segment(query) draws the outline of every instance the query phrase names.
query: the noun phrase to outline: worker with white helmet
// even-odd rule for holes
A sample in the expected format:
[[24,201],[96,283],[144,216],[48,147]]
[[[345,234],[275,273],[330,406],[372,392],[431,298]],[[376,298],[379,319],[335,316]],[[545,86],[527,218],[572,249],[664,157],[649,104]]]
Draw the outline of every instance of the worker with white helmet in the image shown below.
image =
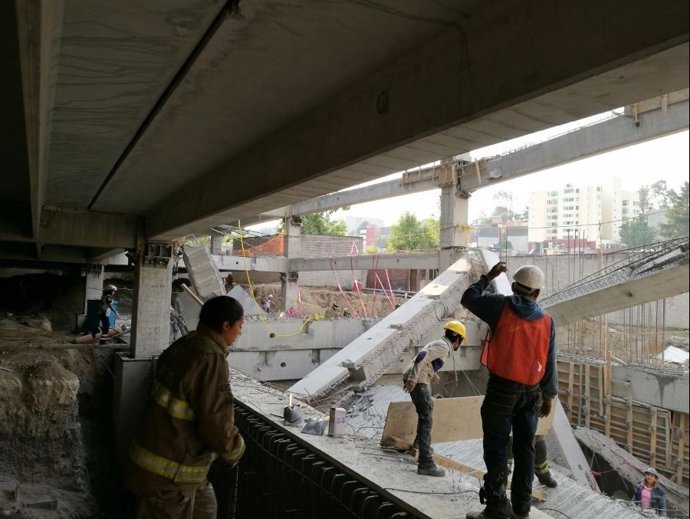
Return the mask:
[[102,296],[100,301],[99,326],[92,331],[92,335],[95,339],[96,335],[100,333],[101,341],[108,337],[110,326],[110,316],[111,312],[118,316],[118,313],[113,306],[113,298],[114,294],[117,290],[116,286],[112,284],[109,284],[104,287]]
[[666,516],[666,497],[665,492],[658,481],[660,476],[656,469],[652,467],[648,467],[644,472],[644,479],[639,483],[635,489],[633,497],[633,502],[639,506],[644,510],[654,510],[659,516]]
[[444,365],[444,361],[457,349],[466,337],[466,328],[460,321],[452,320],[444,324],[444,336],[440,339],[430,342],[416,354],[403,373],[404,390],[409,392],[418,415],[417,432],[413,445],[419,449],[418,466],[418,475],[442,476],[446,473],[443,468],[436,466],[432,458],[431,439],[433,409],[434,403],[431,396],[430,383],[440,381],[436,372]]
[[[490,331],[482,353],[482,362],[489,369],[489,380],[481,410],[483,437],[484,460],[487,468],[480,494],[480,502],[486,505],[484,511],[466,514],[468,519],[529,518],[535,458],[534,440],[538,416],[544,417],[550,414],[553,400],[557,395],[557,381],[555,335],[555,325],[552,318],[537,302],[541,290],[544,286],[545,278],[542,270],[532,264],[521,267],[513,275],[512,296],[484,293],[493,279],[507,271],[505,262],[500,262],[466,290],[461,301],[462,305],[489,325]],[[508,469],[508,441],[512,430],[514,465],[511,487],[511,501],[506,496]]]

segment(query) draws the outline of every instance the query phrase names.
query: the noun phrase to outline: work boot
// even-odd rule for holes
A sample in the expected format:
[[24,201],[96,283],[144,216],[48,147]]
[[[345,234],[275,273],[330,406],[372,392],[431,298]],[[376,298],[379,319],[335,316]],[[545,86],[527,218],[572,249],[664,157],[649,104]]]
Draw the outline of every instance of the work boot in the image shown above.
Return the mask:
[[528,519],[531,517],[530,516],[529,512],[521,513],[513,512],[512,517],[512,519]]
[[433,465],[429,467],[418,467],[417,473],[421,475],[425,475],[437,477],[441,477],[445,475],[445,470],[437,465]]
[[549,470],[544,473],[537,473],[536,475],[538,480],[541,484],[546,486],[550,488],[555,488],[558,484],[556,480],[552,476]]

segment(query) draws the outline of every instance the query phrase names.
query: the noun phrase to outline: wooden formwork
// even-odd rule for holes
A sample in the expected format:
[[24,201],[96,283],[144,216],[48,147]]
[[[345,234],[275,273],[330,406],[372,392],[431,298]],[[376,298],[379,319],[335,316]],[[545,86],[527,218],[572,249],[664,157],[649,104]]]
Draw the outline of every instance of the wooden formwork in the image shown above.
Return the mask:
[[689,452],[688,439],[689,425],[688,414],[671,411],[627,398],[610,394],[610,370],[606,365],[558,360],[559,382],[559,397],[571,424],[590,428],[610,437],[640,460],[654,467],[676,483],[687,485],[689,478]]

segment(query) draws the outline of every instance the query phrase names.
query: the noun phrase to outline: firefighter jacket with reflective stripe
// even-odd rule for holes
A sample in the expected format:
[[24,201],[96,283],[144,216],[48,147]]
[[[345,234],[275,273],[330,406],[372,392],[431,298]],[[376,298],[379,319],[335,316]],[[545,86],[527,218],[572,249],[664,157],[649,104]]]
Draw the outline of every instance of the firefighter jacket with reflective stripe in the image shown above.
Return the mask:
[[519,317],[515,312],[510,303],[505,303],[497,322],[495,331],[485,345],[482,354],[482,361],[492,374],[511,381],[531,386],[540,383],[545,373],[551,333],[551,317],[546,311],[541,318],[534,320],[527,320]]
[[209,467],[216,454],[230,463],[235,463],[233,451],[242,440],[234,423],[234,409],[226,358],[228,351],[221,336],[203,324],[199,324],[197,330],[178,340],[163,352],[156,364],[156,375],[149,404],[137,433],[129,449],[129,458],[125,480],[128,488],[141,497],[162,490],[194,490],[204,483]]
[[452,351],[451,341],[444,337],[430,342],[421,350],[417,354],[408,365],[403,373],[403,381],[411,380],[417,383],[428,384],[436,371],[440,370],[443,365],[445,360],[449,357]]

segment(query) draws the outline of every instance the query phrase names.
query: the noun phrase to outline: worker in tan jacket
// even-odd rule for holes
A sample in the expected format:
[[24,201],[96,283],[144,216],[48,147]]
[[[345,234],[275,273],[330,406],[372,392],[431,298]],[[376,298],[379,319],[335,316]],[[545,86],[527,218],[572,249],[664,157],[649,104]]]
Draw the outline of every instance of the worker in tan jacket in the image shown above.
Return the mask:
[[226,358],[230,347],[241,333],[243,322],[243,306],[232,297],[220,296],[209,300],[202,306],[197,330],[176,341],[162,353],[157,363],[157,371],[152,390],[152,396],[142,422],[129,449],[129,458],[125,473],[125,485],[139,497],[137,519],[159,518],[208,519],[216,517],[216,502],[212,487],[206,478],[211,463],[217,456],[231,467],[237,464],[245,449],[244,441],[234,423],[234,407]]
[[431,396],[430,383],[440,381],[436,372],[444,365],[444,361],[451,356],[453,351],[457,350],[466,337],[466,327],[460,322],[453,319],[444,325],[444,336],[440,339],[431,342],[422,348],[412,360],[403,373],[404,390],[409,392],[418,416],[417,431],[413,446],[419,449],[418,467],[417,474],[440,477],[445,474],[444,469],[435,465],[432,457],[431,440],[433,407],[434,403]]

